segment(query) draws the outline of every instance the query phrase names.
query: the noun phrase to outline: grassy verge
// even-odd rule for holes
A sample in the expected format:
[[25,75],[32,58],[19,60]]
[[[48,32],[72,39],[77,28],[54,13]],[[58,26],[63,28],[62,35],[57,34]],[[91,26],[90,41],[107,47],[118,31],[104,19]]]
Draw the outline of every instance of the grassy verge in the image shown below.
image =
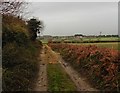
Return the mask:
[[76,88],[74,84],[71,80],[67,73],[66,73],[59,63],[55,64],[48,64],[47,67],[48,83],[48,91],[53,91],[51,92],[58,91],[76,91]]

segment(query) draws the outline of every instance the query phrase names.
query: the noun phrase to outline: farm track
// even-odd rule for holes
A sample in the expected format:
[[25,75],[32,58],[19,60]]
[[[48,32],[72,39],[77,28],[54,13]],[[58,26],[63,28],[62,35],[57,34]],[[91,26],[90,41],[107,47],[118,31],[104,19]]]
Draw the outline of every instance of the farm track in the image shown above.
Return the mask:
[[[50,63],[52,64],[52,61],[54,65],[56,62],[60,63],[65,72],[68,74],[71,79],[75,84],[77,88],[77,91],[97,91],[99,90],[95,89],[90,85],[86,82],[86,79],[81,77],[77,72],[77,71],[74,70],[71,66],[64,62],[64,61],[60,55],[58,54],[60,53],[57,53],[51,50],[51,48],[46,45],[42,47],[44,48],[43,49],[42,52],[40,56],[41,59],[40,64],[40,69],[39,73],[38,78],[35,85],[34,91],[47,91],[48,87],[47,82],[48,82],[47,77],[47,73],[46,68],[47,70],[47,64]],[[49,57],[47,56],[50,55]]]

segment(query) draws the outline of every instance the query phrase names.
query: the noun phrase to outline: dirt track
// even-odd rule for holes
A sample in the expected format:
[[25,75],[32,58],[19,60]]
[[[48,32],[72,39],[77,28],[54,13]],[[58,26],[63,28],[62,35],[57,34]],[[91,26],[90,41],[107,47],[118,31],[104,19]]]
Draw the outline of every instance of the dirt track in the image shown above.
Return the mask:
[[52,52],[57,55],[58,61],[66,72],[70,77],[71,79],[75,84],[77,88],[77,91],[98,91],[98,90],[94,88],[90,85],[87,83],[86,79],[81,77],[79,73],[78,75],[78,72],[73,69],[69,64],[65,63],[65,62],[62,58],[59,53],[55,53],[53,50]]
[[45,56],[46,58],[45,53],[44,47],[45,49],[44,45],[41,53],[40,56],[40,66],[39,64],[40,67],[37,80],[36,81],[35,88],[34,86],[34,91],[47,91],[47,75],[46,68],[47,62],[46,64],[46,60]]
[[78,72],[74,70],[71,66],[64,62],[64,61],[60,55],[58,54],[60,53],[57,53],[51,50],[51,48],[46,45],[43,47],[43,48],[42,52],[40,56],[41,59],[40,64],[40,69],[38,79],[36,83],[36,85],[34,89],[34,91],[47,91],[47,85],[48,87],[47,82],[47,74],[46,67],[48,66],[46,66],[49,61],[49,63],[53,62],[54,63],[59,62],[63,68],[70,77],[71,79],[75,84],[77,88],[77,91],[98,91],[98,90],[94,88],[86,82],[85,78],[83,78],[79,75],[81,74],[76,73]]

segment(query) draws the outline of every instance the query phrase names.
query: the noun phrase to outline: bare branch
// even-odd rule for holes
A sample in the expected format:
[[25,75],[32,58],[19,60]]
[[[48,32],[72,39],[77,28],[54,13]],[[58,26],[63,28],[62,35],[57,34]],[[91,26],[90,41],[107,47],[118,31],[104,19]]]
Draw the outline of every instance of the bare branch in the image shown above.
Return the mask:
[[16,16],[20,16],[23,12],[23,10],[25,6],[25,4],[28,4],[26,3],[22,0],[0,0],[0,14],[7,14],[7,15],[11,14]]

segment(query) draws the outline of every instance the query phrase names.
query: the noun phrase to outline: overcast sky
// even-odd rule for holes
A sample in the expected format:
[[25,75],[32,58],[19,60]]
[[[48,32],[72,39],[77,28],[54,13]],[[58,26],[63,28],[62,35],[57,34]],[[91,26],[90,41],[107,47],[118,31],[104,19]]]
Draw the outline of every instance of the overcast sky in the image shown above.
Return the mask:
[[45,26],[43,33],[43,35],[52,35],[54,36],[65,35],[63,36],[68,35],[80,34],[89,35],[99,35],[101,31],[103,35],[104,34],[118,34],[118,3],[116,2],[32,2],[29,4],[28,11],[30,11],[30,16],[32,17],[36,17],[43,21]]

